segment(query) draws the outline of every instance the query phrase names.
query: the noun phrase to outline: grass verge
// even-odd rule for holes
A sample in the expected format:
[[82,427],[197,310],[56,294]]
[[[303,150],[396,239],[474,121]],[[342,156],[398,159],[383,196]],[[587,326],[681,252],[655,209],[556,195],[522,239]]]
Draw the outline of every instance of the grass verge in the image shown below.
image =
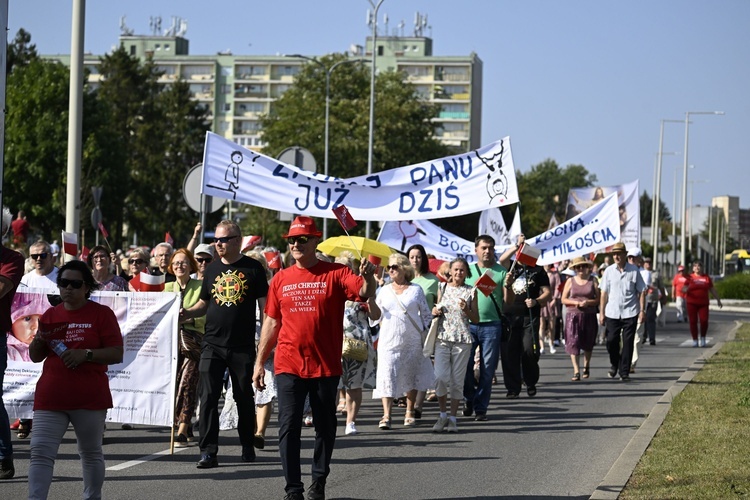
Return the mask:
[[740,498],[750,496],[750,324],[745,324],[738,330],[735,341],[726,343],[721,350],[708,360],[689,385],[676,397],[666,418],[635,470],[620,497],[626,499]]

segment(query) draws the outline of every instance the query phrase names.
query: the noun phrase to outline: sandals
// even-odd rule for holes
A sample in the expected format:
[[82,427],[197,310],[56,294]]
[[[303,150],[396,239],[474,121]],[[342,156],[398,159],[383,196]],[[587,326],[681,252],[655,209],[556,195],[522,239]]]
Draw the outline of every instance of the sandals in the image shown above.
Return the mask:
[[581,375],[579,372],[575,372],[573,378],[572,376],[571,381],[580,381],[581,379]]
[[586,379],[590,377],[589,367],[584,367],[583,370],[582,378]]
[[415,411],[407,411],[404,420],[404,426],[411,427],[417,426],[416,425]]
[[383,416],[378,425],[379,429],[384,430],[390,430],[391,428],[391,421],[389,416]]
[[340,398],[339,401],[336,411],[338,413],[346,413],[346,399],[344,398]]

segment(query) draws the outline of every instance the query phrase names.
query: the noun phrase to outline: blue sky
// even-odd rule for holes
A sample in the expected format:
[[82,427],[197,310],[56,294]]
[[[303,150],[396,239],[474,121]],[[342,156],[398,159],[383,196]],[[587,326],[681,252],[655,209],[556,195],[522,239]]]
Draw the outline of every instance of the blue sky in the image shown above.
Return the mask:
[[[426,35],[433,37],[435,55],[466,55],[475,51],[484,62],[483,144],[510,135],[516,169],[523,171],[550,157],[561,165],[582,164],[605,186],[637,180],[651,194],[661,118],[683,120],[686,111],[725,111],[725,116],[691,116],[689,151],[694,204],[709,205],[712,195],[739,195],[741,208],[750,206],[750,0],[632,0],[619,2],[592,0],[462,0],[385,0],[380,9],[379,27],[384,34],[383,14],[389,17],[388,33],[392,33],[403,19],[407,36],[411,33],[415,12],[429,15]],[[84,49],[101,55],[117,44],[121,15],[137,35],[149,32],[149,16],[161,16],[165,28],[173,15],[187,20],[191,54],[210,54],[229,49],[235,54],[261,55],[295,53],[314,55],[346,51],[352,43],[363,44],[370,32],[365,22],[368,0],[268,1],[228,0],[198,1],[88,0]],[[9,40],[23,26],[42,54],[69,53],[72,0],[9,0]],[[678,168],[678,183],[682,182],[684,124],[666,123],[663,150],[680,154],[663,156],[662,200],[672,209],[674,170]]]

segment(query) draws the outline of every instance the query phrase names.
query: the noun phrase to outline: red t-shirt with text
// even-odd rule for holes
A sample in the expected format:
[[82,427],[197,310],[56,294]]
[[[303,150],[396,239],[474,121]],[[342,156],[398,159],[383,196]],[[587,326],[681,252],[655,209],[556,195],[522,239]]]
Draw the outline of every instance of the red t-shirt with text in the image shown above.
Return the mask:
[[705,305],[709,304],[709,290],[714,286],[709,275],[698,275],[694,273],[690,275],[688,283],[688,290],[685,296],[686,301],[688,304],[701,305]]
[[[73,369],[67,368],[59,357],[50,349],[44,362],[43,371],[35,390],[34,410],[62,411],[79,409],[94,410],[108,409],[113,406],[107,373],[108,365],[86,362]],[[48,310],[42,316],[41,323],[53,325],[63,323],[68,325],[62,340],[68,349],[96,349],[123,345],[122,335],[114,313],[109,307],[89,301],[81,308],[73,311],[65,310],[63,303]]]
[[344,265],[320,261],[309,269],[292,266],[276,274],[270,283],[265,313],[281,324],[274,356],[275,374],[287,373],[306,378],[338,376],[342,373],[341,358],[343,334],[343,320],[345,300],[358,300],[363,280]]
[[679,297],[683,297],[684,295],[682,291],[683,287],[689,282],[690,278],[689,276],[685,277],[682,273],[678,273],[674,278],[672,284],[674,292],[674,296],[675,298]]

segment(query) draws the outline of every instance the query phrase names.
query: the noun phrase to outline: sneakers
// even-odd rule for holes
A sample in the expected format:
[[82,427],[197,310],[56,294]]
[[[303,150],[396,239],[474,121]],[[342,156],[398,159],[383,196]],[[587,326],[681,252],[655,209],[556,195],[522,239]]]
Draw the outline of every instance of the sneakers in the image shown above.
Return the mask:
[[358,431],[356,427],[354,421],[350,423],[346,424],[345,433],[345,435],[354,435],[358,434]]
[[610,379],[614,379],[617,374],[617,369],[616,367],[612,367],[608,370],[607,374]]
[[201,455],[201,459],[197,462],[196,467],[200,469],[206,469],[218,467],[218,460],[216,454],[207,453]]
[[312,427],[313,425],[313,419],[312,415],[306,415],[304,418],[304,425],[307,427]]
[[487,421],[488,419],[486,413],[477,413],[474,420],[477,421]]
[[699,341],[696,339],[697,340],[693,340],[692,348],[693,347],[699,347]]
[[445,431],[447,427],[449,422],[449,418],[447,417],[439,417],[437,421],[434,425],[432,429],[432,432],[436,433],[440,433]]
[[473,413],[473,402],[467,400],[466,402],[465,400],[465,406],[463,410],[463,416],[468,417],[470,417]]
[[707,344],[706,337],[701,337],[700,340],[700,347],[707,347]]
[[0,480],[9,479],[13,478],[15,474],[14,464],[12,458],[4,458],[0,463]]
[[447,432],[450,433],[458,433],[457,422],[451,419],[448,419]]
[[317,481],[313,481],[307,491],[307,500],[325,500],[325,484],[321,483]]
[[549,350],[550,354],[555,354],[556,352],[555,346],[560,344],[558,344],[550,340],[549,345]]

